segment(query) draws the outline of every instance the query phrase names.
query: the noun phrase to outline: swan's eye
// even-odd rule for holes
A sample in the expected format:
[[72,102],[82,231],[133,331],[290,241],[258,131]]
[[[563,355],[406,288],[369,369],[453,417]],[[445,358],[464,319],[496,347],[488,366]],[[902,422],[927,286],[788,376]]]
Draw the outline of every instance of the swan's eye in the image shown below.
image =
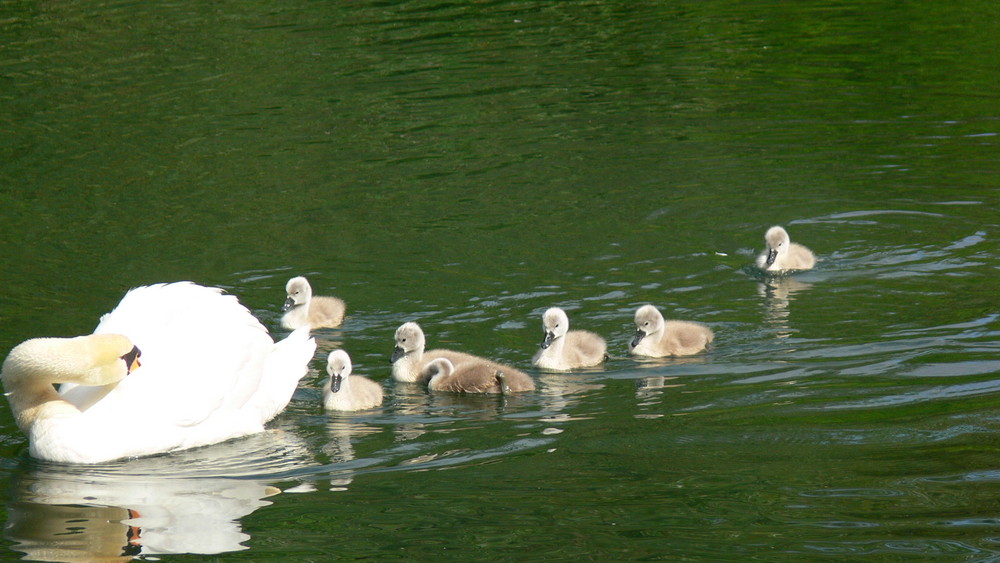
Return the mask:
[[141,366],[139,359],[141,352],[135,345],[131,350],[120,358],[125,361],[127,368],[127,373],[130,373]]

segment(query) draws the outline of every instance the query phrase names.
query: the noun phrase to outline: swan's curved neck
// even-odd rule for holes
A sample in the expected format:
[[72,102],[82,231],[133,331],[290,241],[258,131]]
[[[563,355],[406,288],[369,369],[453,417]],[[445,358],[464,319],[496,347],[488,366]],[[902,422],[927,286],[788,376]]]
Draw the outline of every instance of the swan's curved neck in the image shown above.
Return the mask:
[[661,323],[654,332],[647,334],[646,339],[648,339],[651,344],[658,344],[666,337],[665,323]]
[[12,389],[5,380],[6,395],[16,423],[23,432],[30,435],[30,430],[37,420],[42,420],[59,417],[64,418],[80,415],[81,411],[76,407],[60,397],[51,383],[40,381],[36,382],[28,381],[23,381]]
[[41,338],[28,340],[15,347],[4,360],[0,377],[17,424],[26,433],[38,420],[57,419],[80,415],[81,410],[61,397],[54,388],[55,383],[72,382],[88,385],[106,385],[109,392],[128,372],[124,359],[129,348],[138,353],[126,338],[114,335],[90,335],[76,338]]
[[308,322],[309,314],[309,308],[307,303],[298,303],[291,306],[284,315],[284,317],[295,324],[300,324]]
[[422,383],[421,375],[424,352],[424,348],[418,348],[406,353],[395,362],[393,366],[393,373],[397,380]]
[[431,369],[426,369],[422,375],[421,381],[417,383],[425,383],[431,387],[433,387],[433,381],[449,377],[453,372],[453,365],[447,362],[434,361],[436,362],[432,362]]
[[554,337],[550,344],[549,349],[553,351],[552,353],[557,356],[561,357],[562,353],[565,343],[565,334],[561,334]]

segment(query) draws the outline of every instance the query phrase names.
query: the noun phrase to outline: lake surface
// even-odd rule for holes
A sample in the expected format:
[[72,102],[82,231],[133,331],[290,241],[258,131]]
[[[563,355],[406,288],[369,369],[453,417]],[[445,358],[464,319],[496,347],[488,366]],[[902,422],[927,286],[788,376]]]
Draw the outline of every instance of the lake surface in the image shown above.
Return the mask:
[[[316,331],[319,351],[290,406],[264,434],[186,452],[85,468],[33,461],[5,403],[0,404],[0,487],[6,491],[3,558],[142,557],[168,561],[205,559],[542,560],[996,560],[1000,555],[1000,73],[995,0],[942,3],[858,2],[411,2],[5,2],[0,14],[0,350],[32,337],[88,334],[131,286],[187,279],[233,292],[281,339],[278,322],[287,278],[306,274],[317,293],[341,296],[350,309],[343,328]],[[440,394],[391,381],[388,359],[396,326],[419,320],[431,346],[456,348],[519,366],[537,378],[537,392],[499,398]],[[640,361],[626,357],[634,310],[649,302],[670,317],[707,323],[717,334],[712,350],[689,358]],[[559,375],[530,369],[546,307],[565,307],[573,325],[605,336],[612,358],[601,368]],[[326,414],[320,404],[326,354],[337,347],[351,352],[356,372],[384,383],[388,398],[382,408],[355,414]],[[821,259],[814,271],[767,279],[750,267],[767,227],[782,224]]]

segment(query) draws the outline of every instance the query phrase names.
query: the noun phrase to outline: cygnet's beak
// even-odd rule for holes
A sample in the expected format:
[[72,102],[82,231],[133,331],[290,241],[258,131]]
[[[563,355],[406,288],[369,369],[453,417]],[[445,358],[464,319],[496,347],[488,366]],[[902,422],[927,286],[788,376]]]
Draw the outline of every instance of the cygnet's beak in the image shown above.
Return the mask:
[[293,298],[292,297],[288,297],[284,303],[281,309],[281,312],[286,312],[294,306],[295,306],[295,302]]
[[393,351],[390,359],[391,363],[394,363],[403,356],[406,355],[404,351],[400,346],[396,346]]
[[638,328],[631,343],[631,345],[634,349],[640,342],[646,335],[646,332]]
[[541,349],[546,349],[551,346],[552,343],[555,338],[554,332],[550,331],[545,331],[543,340],[540,344]]
[[332,374],[331,377],[331,391],[336,394],[339,390],[342,384],[343,376],[339,374]]
[[135,346],[133,346],[132,350],[123,356],[122,357],[127,366],[127,374],[129,374],[140,367],[139,357],[141,356],[141,351]]
[[776,249],[770,249],[766,260],[766,266],[769,266],[773,264],[777,256],[778,252]]

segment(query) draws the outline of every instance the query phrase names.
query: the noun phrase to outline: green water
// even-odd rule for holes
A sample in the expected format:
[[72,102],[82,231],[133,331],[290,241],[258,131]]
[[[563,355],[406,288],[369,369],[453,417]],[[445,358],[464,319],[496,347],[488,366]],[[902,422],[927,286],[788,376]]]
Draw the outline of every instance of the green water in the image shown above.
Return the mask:
[[[1000,557],[1000,292],[1000,149],[1000,62],[996,2],[708,2],[5,2],[0,12],[0,350],[32,337],[87,334],[131,286],[184,279],[223,287],[240,298],[280,339],[279,311],[287,278],[307,274],[317,292],[345,298],[350,313],[342,329],[317,331],[320,351],[287,410],[266,434],[189,452],[83,469],[32,461],[5,404],[0,407],[0,485],[6,492],[3,558],[119,555],[133,533],[132,556],[173,560],[231,559],[682,560],[985,560]],[[406,320],[420,320],[430,345],[456,348],[517,365],[535,375],[539,391],[505,399],[439,395],[389,380],[393,329]],[[713,350],[692,358],[641,362],[625,357],[635,308],[653,302],[671,317],[707,322],[717,333]],[[605,335],[614,356],[603,368],[565,375],[530,370],[544,309],[566,307],[573,325]],[[355,415],[325,414],[319,405],[326,351],[341,347],[351,352],[356,370],[385,384],[384,407]],[[766,281],[749,267],[769,225],[782,224],[822,260],[814,271]]]

